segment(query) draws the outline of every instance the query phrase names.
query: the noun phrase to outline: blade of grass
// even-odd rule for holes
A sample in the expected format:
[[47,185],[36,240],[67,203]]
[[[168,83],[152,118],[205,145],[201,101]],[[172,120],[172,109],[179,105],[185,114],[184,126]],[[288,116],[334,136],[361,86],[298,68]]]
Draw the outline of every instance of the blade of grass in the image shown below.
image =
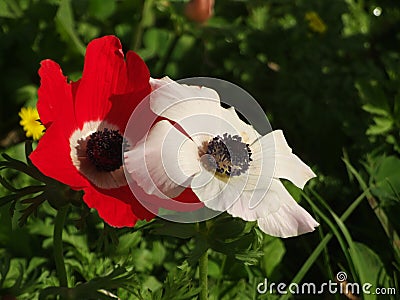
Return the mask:
[[360,174],[355,169],[350,163],[345,152],[343,160],[346,166],[348,171],[355,177],[359,184],[361,188],[366,194],[367,199],[370,206],[374,212],[381,224],[386,234],[390,240],[394,251],[398,259],[400,259],[400,239],[398,233],[393,229],[385,212],[379,205],[377,201],[369,190],[367,185]]
[[[329,217],[318,208],[305,192],[301,191],[302,196],[303,196],[310,205],[312,207],[328,226],[338,241],[343,252],[345,256],[350,269],[352,275],[355,280],[357,278],[357,274],[355,270],[349,250],[349,246],[343,238],[341,234],[335,225],[329,218]],[[328,205],[322,200],[322,204],[326,209],[332,213],[332,211]]]
[[[325,266],[327,274],[328,278],[334,278],[334,273],[331,267],[330,258],[328,248],[326,245],[323,249],[323,255],[324,261],[322,265],[323,266]],[[325,236],[322,226],[319,226],[318,229],[317,228],[321,240],[323,240]],[[337,294],[335,294],[334,297],[336,300],[340,300],[340,296]],[[321,223],[318,216],[314,210],[313,209],[314,215],[316,215],[317,217],[317,222]],[[322,272],[326,271],[323,269],[322,268]]]
[[[311,188],[312,189],[310,189],[313,194],[318,200],[325,208],[327,210],[328,210],[334,219],[346,240],[348,245],[350,249],[355,249],[353,240],[349,231],[344,223],[337,215],[322,198],[317,192]],[[354,280],[358,281],[360,278],[352,276]],[[351,262],[355,261],[352,257]],[[349,251],[350,257],[351,255],[351,251]]]
[[[290,283],[299,283],[303,278],[317,259],[331,239],[332,239],[333,235],[332,233],[328,233],[318,245],[314,250],[294,277]],[[345,211],[340,218],[344,223],[366,196],[366,191],[364,191]],[[292,295],[288,293],[281,296],[278,300],[288,300]]]

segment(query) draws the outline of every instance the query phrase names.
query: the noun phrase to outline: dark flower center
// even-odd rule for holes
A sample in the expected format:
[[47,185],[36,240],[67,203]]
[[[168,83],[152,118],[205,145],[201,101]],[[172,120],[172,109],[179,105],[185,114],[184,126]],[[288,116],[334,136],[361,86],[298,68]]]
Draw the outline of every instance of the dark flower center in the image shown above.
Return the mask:
[[230,136],[232,135],[225,133],[222,137],[218,135],[211,140],[207,145],[205,154],[209,154],[206,164],[220,174],[230,176],[238,176],[248,170],[251,159],[252,152],[248,144],[242,142],[242,138],[237,135]]
[[119,169],[122,165],[122,152],[123,138],[120,133],[116,130],[110,130],[106,128],[104,130],[95,132],[90,135],[87,141],[86,154],[97,170],[101,171],[110,172]]

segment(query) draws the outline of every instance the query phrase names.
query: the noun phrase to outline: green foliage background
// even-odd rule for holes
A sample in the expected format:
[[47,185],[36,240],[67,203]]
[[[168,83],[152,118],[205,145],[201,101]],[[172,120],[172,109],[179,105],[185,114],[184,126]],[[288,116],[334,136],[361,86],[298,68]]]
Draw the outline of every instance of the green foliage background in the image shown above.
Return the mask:
[[[34,106],[37,100],[37,89],[40,83],[37,73],[40,61],[47,58],[57,61],[71,80],[80,78],[86,44],[96,37],[113,34],[119,37],[126,50],[136,50],[147,63],[153,77],[169,76],[174,79],[202,76],[215,77],[230,81],[242,87],[255,97],[264,109],[273,127],[283,129],[291,147],[318,175],[303,192],[288,184],[288,188],[298,201],[316,216],[322,226],[312,234],[284,240],[263,235],[253,224],[223,216],[209,223],[205,231],[191,225],[168,224],[159,219],[149,224],[141,223],[133,229],[114,229],[104,225],[98,217],[79,204],[70,210],[64,237],[68,278],[76,299],[113,299],[100,290],[110,291],[123,299],[190,299],[198,297],[196,261],[210,247],[209,274],[210,299],[288,299],[289,295],[257,295],[256,285],[266,277],[271,282],[326,282],[334,279],[337,271],[346,271],[350,282],[370,282],[375,287],[395,287],[399,293],[400,258],[399,223],[400,207],[400,3],[388,0],[346,0],[324,1],[288,0],[216,1],[214,17],[202,25],[190,22],[184,16],[185,1],[146,0],[0,0],[0,149],[14,158],[24,160],[24,134],[18,123],[18,112],[22,106]],[[3,198],[0,214],[0,297],[16,296],[20,299],[50,298],[65,291],[50,288],[58,285],[52,254],[52,227],[55,211],[47,202],[21,227],[17,224],[28,204]],[[1,175],[17,188],[38,183],[29,177],[4,169],[1,165]],[[327,27],[324,33],[312,31],[304,14],[316,11]],[[398,299],[398,296],[364,295],[362,299]],[[343,295],[323,295],[324,299],[348,299]],[[323,299],[319,296],[308,295],[294,299]],[[0,187],[0,196],[10,195],[5,188]],[[9,213],[14,204],[16,209],[12,217]]]

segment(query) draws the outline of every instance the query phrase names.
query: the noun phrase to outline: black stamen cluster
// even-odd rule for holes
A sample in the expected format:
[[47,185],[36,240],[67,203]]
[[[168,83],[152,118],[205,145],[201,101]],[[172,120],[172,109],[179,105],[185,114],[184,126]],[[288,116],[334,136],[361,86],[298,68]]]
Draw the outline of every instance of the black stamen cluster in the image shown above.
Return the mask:
[[250,161],[252,161],[251,157],[252,153],[249,144],[243,143],[241,137],[237,135],[232,135],[225,133],[223,137],[219,136],[219,135],[215,137],[208,143],[206,153],[207,154],[213,157],[213,159],[210,157],[208,161],[209,165],[213,167],[216,172],[229,176],[237,176],[247,171],[249,167]]
[[122,165],[122,152],[123,138],[120,133],[116,130],[110,130],[106,128],[104,130],[95,132],[90,135],[87,142],[86,154],[97,170],[101,171],[110,172],[119,169]]

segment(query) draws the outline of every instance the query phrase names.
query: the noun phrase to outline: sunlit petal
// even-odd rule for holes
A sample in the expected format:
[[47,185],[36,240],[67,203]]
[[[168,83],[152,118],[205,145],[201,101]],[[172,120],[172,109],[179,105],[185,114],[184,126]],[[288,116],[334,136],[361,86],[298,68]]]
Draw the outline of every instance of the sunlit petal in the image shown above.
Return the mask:
[[267,213],[263,218],[258,219],[258,224],[261,230],[268,234],[275,236],[284,237],[296,236],[305,233],[314,231],[315,227],[320,226],[311,215],[295,201],[283,185],[279,180],[274,180],[266,197],[274,197],[279,200],[281,204],[278,210],[271,213]]
[[127,170],[135,181],[149,194],[153,194],[161,192],[164,196],[175,197],[179,195],[185,187],[184,183],[188,181],[190,177],[199,171],[199,164],[197,156],[197,146],[169,122],[164,120],[156,123],[147,136],[131,150],[125,153],[125,163]]

